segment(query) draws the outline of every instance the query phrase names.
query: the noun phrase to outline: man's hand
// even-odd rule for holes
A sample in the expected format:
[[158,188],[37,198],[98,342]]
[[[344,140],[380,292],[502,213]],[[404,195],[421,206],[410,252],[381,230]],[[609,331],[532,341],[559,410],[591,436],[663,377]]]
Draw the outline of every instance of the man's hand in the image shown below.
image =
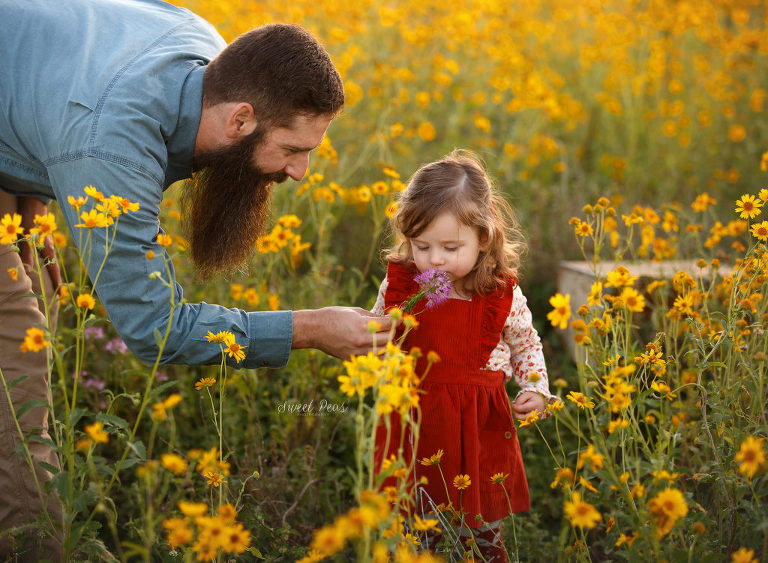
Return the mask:
[[[379,317],[363,309],[357,308],[333,306],[314,310],[301,310],[293,312],[293,349],[306,348],[315,348],[347,361],[352,355],[363,355],[373,350],[374,340],[378,350],[386,345],[391,322],[389,316]],[[369,321],[374,321],[381,325],[379,330],[372,334],[368,329]]]
[[546,405],[546,402],[543,396],[536,392],[530,391],[526,391],[521,393],[512,404],[512,409],[517,420],[523,420],[529,416],[534,410],[538,410],[543,413]]
[[[34,197],[24,196],[17,197],[18,207],[18,211],[22,218],[21,226],[25,229],[24,233],[28,233],[30,229],[35,227],[34,220],[35,215],[43,216],[48,213],[47,205]],[[52,238],[48,235],[43,242],[43,246],[39,251],[42,259],[50,276],[54,290],[57,290],[61,283],[61,277],[59,267],[55,260],[55,252]],[[34,271],[34,263],[31,246],[25,242],[19,243],[20,251],[20,256],[23,263],[29,266],[32,271]]]

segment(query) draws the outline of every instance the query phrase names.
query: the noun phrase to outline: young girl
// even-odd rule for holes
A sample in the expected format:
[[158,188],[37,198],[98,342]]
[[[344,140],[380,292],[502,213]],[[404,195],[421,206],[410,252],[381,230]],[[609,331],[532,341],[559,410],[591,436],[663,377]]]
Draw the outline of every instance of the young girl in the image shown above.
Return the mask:
[[[419,386],[425,393],[420,396],[421,419],[416,457],[414,484],[426,477],[427,485],[419,485],[415,497],[420,510],[427,512],[442,503],[464,511],[462,530],[467,540],[471,534],[486,561],[506,561],[499,529],[500,520],[511,512],[529,510],[529,494],[518,441],[504,384],[513,374],[521,389],[511,407],[519,421],[536,409],[542,413],[551,396],[540,340],[531,323],[531,313],[517,284],[516,269],[524,245],[508,205],[495,191],[479,159],[468,151],[455,151],[443,159],[422,167],[415,173],[401,197],[391,224],[398,240],[387,256],[388,266],[373,312],[380,314],[403,303],[420,289],[413,277],[431,268],[447,272],[452,282],[448,300],[435,308],[425,309],[423,299],[415,308],[418,326],[407,334],[403,348],[419,347],[424,355],[433,350],[441,359],[433,365]],[[398,451],[399,431],[392,431],[388,451],[383,452],[387,432],[382,424],[376,437],[376,463]],[[452,482],[456,476],[468,476],[470,484],[460,491]],[[416,372],[422,374],[425,366],[422,357]],[[434,456],[442,449],[438,467]]]

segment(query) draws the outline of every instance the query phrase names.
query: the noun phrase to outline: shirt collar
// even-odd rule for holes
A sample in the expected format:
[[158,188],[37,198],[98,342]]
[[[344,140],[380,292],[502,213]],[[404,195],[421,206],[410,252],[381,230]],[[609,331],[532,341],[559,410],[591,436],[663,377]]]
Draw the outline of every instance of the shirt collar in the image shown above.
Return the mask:
[[177,126],[167,142],[168,161],[164,189],[176,181],[187,178],[191,175],[195,141],[201,118],[204,64],[200,62],[194,62],[192,68],[183,84],[179,105],[179,117]]

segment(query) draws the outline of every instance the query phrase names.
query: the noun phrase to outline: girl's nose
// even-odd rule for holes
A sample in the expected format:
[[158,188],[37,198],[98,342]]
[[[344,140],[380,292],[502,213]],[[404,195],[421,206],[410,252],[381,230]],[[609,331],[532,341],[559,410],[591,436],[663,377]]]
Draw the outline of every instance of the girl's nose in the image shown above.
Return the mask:
[[430,262],[433,266],[437,266],[443,264],[444,260],[443,261],[442,253],[438,252],[432,252],[430,255]]

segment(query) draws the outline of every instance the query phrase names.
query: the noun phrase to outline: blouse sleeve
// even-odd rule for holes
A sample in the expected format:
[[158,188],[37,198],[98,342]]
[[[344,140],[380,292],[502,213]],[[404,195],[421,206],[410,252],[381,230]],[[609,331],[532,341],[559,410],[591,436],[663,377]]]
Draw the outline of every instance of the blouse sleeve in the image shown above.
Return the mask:
[[509,348],[512,373],[521,389],[518,394],[527,391],[534,391],[540,393],[548,402],[557,399],[549,390],[548,377],[540,338],[532,323],[532,315],[527,305],[527,300],[518,286],[514,291],[511,310],[504,327],[502,335],[503,340]]
[[384,298],[385,292],[388,286],[388,278],[385,276],[380,285],[380,286],[376,302],[371,310],[371,312],[377,315],[384,315],[384,308],[385,303]]

